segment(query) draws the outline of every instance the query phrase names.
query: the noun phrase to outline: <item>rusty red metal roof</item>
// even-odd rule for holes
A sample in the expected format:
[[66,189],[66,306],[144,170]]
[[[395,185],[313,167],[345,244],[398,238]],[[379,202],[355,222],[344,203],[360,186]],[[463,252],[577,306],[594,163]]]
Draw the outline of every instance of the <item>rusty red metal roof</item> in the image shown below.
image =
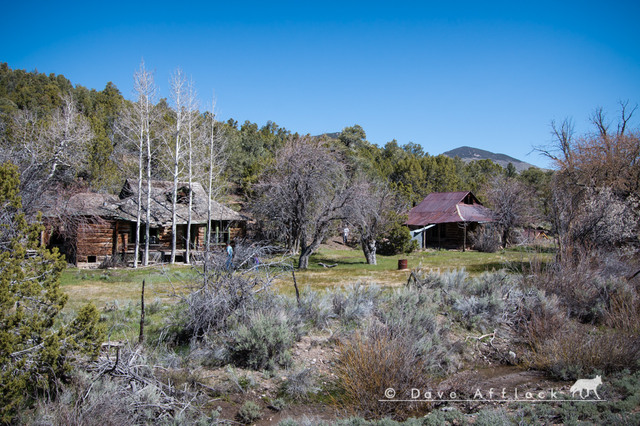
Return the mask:
[[488,208],[484,207],[472,193],[468,191],[463,191],[459,192],[431,193],[419,204],[410,211],[408,215],[408,219],[405,224],[411,226],[425,226],[429,224],[460,222],[488,222],[493,221],[492,212]]

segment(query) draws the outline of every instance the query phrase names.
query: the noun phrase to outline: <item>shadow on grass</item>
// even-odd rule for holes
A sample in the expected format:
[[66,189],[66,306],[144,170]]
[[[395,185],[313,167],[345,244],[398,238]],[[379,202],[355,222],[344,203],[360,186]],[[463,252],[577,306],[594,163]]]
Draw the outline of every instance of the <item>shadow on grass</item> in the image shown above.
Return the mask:
[[[528,260],[526,261],[493,262],[487,262],[469,265],[465,269],[471,273],[478,273],[495,271],[505,269],[512,273],[527,273],[531,272],[531,264]],[[548,262],[544,261],[540,261],[539,265],[542,269],[546,268]]]
[[329,265],[345,265],[349,266],[356,265],[366,265],[366,262],[363,257],[358,259],[356,256],[350,257],[342,257],[337,259],[331,256],[325,256],[320,254],[318,255],[311,255],[309,263],[310,267],[324,269],[323,266],[319,265],[321,263]]
[[558,248],[554,245],[535,245],[533,246],[523,246],[511,247],[507,248],[507,251],[522,253],[556,253]]

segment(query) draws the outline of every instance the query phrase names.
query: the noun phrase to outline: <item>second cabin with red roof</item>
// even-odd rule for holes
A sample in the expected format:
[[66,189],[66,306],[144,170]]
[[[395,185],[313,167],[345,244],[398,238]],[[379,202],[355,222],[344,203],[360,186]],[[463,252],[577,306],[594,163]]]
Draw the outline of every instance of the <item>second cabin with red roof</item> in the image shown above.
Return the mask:
[[459,192],[431,193],[419,204],[409,211],[408,219],[405,223],[410,229],[413,239],[417,240],[421,248],[464,249],[468,247],[468,233],[474,231],[482,224],[494,221],[492,211],[485,207],[469,190]]

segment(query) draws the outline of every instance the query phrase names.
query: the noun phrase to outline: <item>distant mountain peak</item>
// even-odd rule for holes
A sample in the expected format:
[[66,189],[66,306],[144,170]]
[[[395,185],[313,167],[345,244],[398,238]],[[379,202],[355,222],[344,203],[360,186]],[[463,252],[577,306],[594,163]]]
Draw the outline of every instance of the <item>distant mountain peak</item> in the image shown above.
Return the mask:
[[518,172],[522,171],[535,166],[512,157],[505,154],[495,153],[477,148],[467,146],[463,146],[443,153],[443,155],[453,158],[458,157],[465,162],[468,162],[478,160],[488,159],[501,166],[505,169],[509,163],[513,164]]

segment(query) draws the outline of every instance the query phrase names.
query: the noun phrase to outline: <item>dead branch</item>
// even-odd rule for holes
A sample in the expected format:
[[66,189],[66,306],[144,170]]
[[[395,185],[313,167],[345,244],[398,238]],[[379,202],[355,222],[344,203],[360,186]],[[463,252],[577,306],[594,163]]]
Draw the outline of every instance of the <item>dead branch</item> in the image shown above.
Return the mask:
[[465,337],[465,341],[467,341],[470,339],[474,339],[478,341],[478,342],[482,342],[482,340],[488,337],[491,337],[490,342],[491,343],[492,343],[496,336],[496,331],[498,330],[495,330],[491,333],[486,334],[479,336],[472,336],[470,335]]
[[[135,410],[144,408],[153,410],[157,418],[167,417],[172,418],[190,408],[200,396],[200,392],[188,389],[186,385],[184,389],[177,388],[169,382],[165,383],[157,378],[154,373],[156,367],[152,367],[145,362],[141,346],[137,346],[135,350],[119,342],[105,342],[102,346],[106,351],[93,363],[88,366],[89,371],[97,374],[94,382],[104,376],[110,377],[119,384],[117,392],[124,398],[129,397],[133,398],[131,405]],[[158,395],[159,399],[151,402],[140,392],[147,392],[146,389],[150,389]],[[116,348],[116,362],[111,361],[109,350],[112,346]],[[83,400],[87,399],[93,388],[92,384],[85,394]],[[215,390],[204,385],[198,384],[214,392]]]

